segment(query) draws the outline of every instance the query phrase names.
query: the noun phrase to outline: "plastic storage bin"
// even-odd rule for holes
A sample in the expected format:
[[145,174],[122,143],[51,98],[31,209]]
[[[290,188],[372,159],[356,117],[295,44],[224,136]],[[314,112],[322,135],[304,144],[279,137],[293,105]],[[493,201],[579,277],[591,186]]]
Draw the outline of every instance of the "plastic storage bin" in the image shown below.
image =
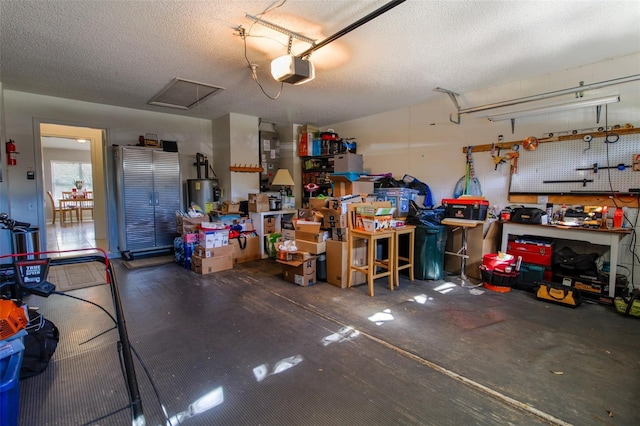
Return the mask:
[[418,191],[413,189],[405,188],[376,188],[374,191],[378,201],[390,201],[392,206],[396,208],[393,216],[400,217],[407,216],[411,200],[415,201],[418,195]]
[[[19,384],[19,377],[24,350],[24,346],[22,342],[23,337],[27,333],[22,329],[18,334],[7,340],[0,341],[0,347],[4,348],[0,355],[0,425],[5,426],[17,426],[19,414],[19,399],[20,395]],[[7,356],[6,353],[12,353]],[[5,356],[1,355],[5,352]]]
[[446,226],[431,227],[417,225],[415,233],[414,270],[414,278],[422,280],[439,280],[443,278],[444,262],[444,255],[447,237]]

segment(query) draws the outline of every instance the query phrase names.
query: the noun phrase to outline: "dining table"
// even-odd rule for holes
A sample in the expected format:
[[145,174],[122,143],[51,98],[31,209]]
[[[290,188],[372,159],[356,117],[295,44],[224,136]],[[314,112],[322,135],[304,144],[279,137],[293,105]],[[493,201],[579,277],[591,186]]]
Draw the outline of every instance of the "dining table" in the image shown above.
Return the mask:
[[93,211],[93,199],[92,194],[85,194],[63,193],[63,197],[58,199],[59,206],[61,209],[65,209],[76,210],[76,219],[82,222],[83,218],[82,213],[85,210],[89,210]]

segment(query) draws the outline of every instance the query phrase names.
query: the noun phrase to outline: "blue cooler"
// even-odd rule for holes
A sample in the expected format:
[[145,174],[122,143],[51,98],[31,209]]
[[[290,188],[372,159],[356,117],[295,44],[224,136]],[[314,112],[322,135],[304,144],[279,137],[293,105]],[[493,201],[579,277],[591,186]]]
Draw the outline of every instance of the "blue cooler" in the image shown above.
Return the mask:
[[5,426],[17,426],[19,414],[19,399],[20,395],[19,384],[19,378],[24,350],[23,337],[27,335],[26,330],[21,330],[17,333],[6,340],[0,340],[0,425]]

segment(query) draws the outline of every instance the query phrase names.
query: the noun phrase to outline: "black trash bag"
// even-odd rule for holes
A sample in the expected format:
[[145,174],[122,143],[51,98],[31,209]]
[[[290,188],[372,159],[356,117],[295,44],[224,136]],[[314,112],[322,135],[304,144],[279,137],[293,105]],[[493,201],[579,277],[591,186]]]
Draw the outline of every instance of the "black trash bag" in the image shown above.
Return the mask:
[[24,338],[23,342],[25,347],[23,355],[23,359],[19,376],[20,380],[35,376],[45,371],[51,358],[56,350],[60,335],[57,327],[49,320],[43,317],[38,312],[29,311],[29,316],[30,320],[27,329],[28,334]]
[[552,268],[555,273],[565,274],[572,276],[586,275],[587,276],[598,276],[598,270],[596,262],[599,256],[597,253],[578,254],[572,249],[568,247],[564,247],[553,252],[552,259]]
[[402,188],[406,186],[403,182],[395,179],[391,176],[385,176],[380,179],[376,181],[375,180],[374,187],[377,188]]
[[416,225],[423,225],[429,227],[438,227],[445,215],[445,209],[440,207],[431,209],[423,208],[419,206],[413,200],[409,200],[409,212],[406,220],[407,224]]

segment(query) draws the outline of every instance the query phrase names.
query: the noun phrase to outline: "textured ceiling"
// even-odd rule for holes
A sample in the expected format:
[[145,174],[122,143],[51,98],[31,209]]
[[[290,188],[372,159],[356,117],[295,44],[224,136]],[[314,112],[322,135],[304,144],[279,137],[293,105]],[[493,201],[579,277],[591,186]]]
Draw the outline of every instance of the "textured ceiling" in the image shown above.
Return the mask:
[[[340,0],[238,1],[224,0],[202,1],[0,1],[0,80],[6,89],[147,110],[214,119],[231,112],[252,115],[277,124],[308,123],[324,125],[416,104],[445,95],[432,91],[437,86],[464,93],[551,72],[572,68],[640,51],[640,1],[407,1],[314,53],[311,58],[316,66],[316,80],[301,86],[285,85],[278,100],[269,99],[252,79],[244,54],[244,42],[233,29],[241,24],[248,32],[246,54],[250,62],[258,65],[257,77],[265,92],[274,97],[281,87],[269,76],[269,60],[286,53],[286,37],[246,19],[245,13],[256,15],[273,6],[262,18],[317,40],[324,39],[387,3],[383,0],[367,1]],[[188,112],[146,105],[147,101],[176,77],[219,86],[225,89]],[[292,52],[299,53],[310,46],[296,41]]]

